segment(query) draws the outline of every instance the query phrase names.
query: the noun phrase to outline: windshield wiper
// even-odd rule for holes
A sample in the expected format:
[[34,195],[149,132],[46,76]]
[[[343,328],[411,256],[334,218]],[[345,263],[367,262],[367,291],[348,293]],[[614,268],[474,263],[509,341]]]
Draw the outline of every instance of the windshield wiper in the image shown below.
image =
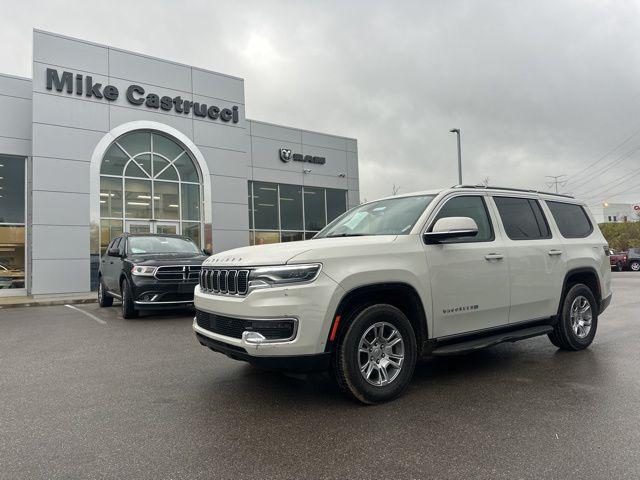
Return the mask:
[[360,233],[342,233],[341,234],[327,235],[325,238],[347,237],[353,237],[362,236],[366,236],[366,234]]

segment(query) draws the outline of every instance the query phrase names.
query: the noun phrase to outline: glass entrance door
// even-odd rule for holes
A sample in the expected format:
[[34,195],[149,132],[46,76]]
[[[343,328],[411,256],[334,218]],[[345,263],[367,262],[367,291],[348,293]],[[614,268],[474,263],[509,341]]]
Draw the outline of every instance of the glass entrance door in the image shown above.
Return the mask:
[[138,234],[150,233],[167,234],[179,234],[179,222],[168,222],[146,221],[127,221],[125,231],[129,233]]

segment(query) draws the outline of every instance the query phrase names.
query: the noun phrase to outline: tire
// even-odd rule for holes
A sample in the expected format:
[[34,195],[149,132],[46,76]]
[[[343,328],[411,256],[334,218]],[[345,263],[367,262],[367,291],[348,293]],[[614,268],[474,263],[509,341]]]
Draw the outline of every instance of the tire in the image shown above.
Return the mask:
[[596,334],[598,319],[598,305],[592,292],[585,284],[574,284],[568,291],[563,300],[560,317],[554,328],[554,331],[548,335],[550,340],[554,345],[563,350],[575,351],[587,348],[592,342]]
[[[413,328],[404,313],[395,307],[387,304],[376,304],[368,307],[357,313],[349,324],[345,333],[339,340],[335,354],[334,365],[334,374],[337,382],[342,389],[357,400],[365,404],[376,404],[391,400],[401,394],[408,385],[413,375],[417,356],[416,338]],[[368,344],[370,348],[360,351],[360,347]],[[380,332],[383,339],[380,346]],[[366,370],[361,374],[363,364]]]
[[640,271],[640,261],[634,260],[629,263],[629,269],[632,271],[636,272]]
[[135,308],[134,302],[132,297],[131,288],[128,280],[124,279],[121,284],[122,298],[122,317],[125,319],[129,319],[138,317],[138,312]]
[[106,291],[102,278],[99,279],[98,294],[98,302],[100,307],[111,307],[113,303],[113,298]]

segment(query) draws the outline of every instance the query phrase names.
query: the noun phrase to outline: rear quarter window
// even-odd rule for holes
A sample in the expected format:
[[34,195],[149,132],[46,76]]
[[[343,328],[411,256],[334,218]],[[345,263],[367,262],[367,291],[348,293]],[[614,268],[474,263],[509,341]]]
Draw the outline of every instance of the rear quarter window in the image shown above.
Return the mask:
[[584,238],[589,236],[593,230],[593,226],[588,216],[583,207],[579,205],[561,202],[545,201],[550,210],[558,227],[562,236],[566,238]]

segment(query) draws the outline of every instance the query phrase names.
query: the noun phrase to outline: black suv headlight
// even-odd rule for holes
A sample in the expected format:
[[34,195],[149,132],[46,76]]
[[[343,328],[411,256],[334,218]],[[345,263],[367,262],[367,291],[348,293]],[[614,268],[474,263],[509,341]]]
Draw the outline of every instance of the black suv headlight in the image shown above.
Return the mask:
[[321,264],[302,264],[300,265],[288,265],[260,267],[250,270],[249,277],[249,288],[260,288],[281,285],[293,284],[314,281],[321,269]]
[[154,276],[157,269],[157,267],[150,266],[134,265],[133,265],[131,270],[131,274],[137,276]]

